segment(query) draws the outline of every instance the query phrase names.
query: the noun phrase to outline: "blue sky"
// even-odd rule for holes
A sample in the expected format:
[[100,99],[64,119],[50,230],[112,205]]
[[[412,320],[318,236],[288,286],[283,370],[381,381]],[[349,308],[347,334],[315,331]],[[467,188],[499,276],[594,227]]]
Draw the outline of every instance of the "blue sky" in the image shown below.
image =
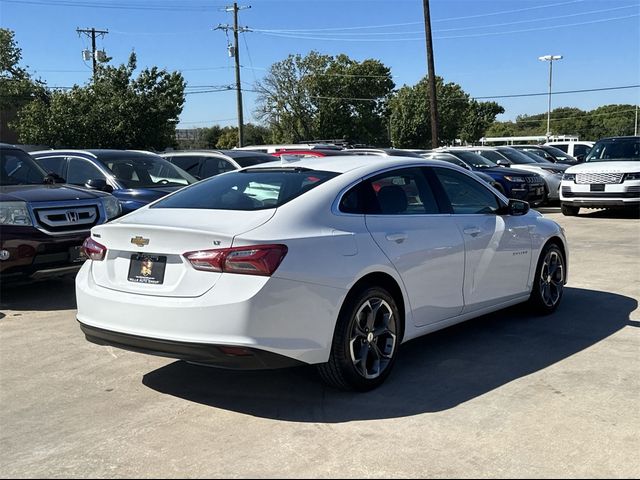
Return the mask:
[[[461,85],[466,92],[476,97],[547,92],[548,63],[537,60],[539,56],[559,53],[565,59],[554,63],[553,91],[559,91],[640,85],[640,0],[431,0],[431,16],[434,39],[436,74]],[[190,87],[234,84],[233,59],[227,56],[225,34],[212,28],[221,23],[232,23],[232,15],[223,11],[225,0],[0,0],[0,25],[14,30],[26,65],[50,86],[67,86],[86,83],[91,75],[90,65],[84,63],[80,52],[90,45],[88,38],[76,34],[76,27],[107,29],[110,33],[97,44],[113,57],[112,63],[125,63],[130,52],[135,49],[140,67],[156,65],[183,73]],[[396,86],[415,84],[427,72],[421,0],[247,0],[238,4],[252,6],[240,12],[240,24],[255,30],[241,35],[240,52],[243,86],[248,89],[265,74],[267,67],[293,53],[305,54],[312,50],[331,55],[344,53],[357,60],[375,57],[391,68]],[[213,125],[233,125],[236,121],[235,91],[188,95],[180,121],[183,128]],[[640,88],[553,96],[553,107],[567,106],[589,109],[612,103],[640,104]],[[547,112],[547,96],[495,99],[507,110],[499,119],[514,119],[517,115]],[[253,120],[254,93],[244,93],[245,122]]]

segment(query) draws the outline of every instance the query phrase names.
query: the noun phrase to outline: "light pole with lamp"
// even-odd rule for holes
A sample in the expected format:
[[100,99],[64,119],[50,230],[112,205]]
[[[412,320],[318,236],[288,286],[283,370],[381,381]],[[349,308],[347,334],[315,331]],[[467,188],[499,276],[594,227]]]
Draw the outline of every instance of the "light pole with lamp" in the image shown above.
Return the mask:
[[551,135],[550,126],[551,99],[552,85],[552,68],[553,62],[561,59],[564,57],[561,55],[547,55],[537,58],[541,61],[549,61],[549,82],[548,105],[547,126],[547,130],[546,134],[548,140]]

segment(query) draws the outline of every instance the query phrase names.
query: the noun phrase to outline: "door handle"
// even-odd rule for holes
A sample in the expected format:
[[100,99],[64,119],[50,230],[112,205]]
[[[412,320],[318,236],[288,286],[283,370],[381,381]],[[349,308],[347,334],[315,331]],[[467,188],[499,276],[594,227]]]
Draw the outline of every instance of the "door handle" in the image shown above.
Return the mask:
[[399,244],[404,242],[408,237],[407,233],[392,233],[386,235],[386,239],[389,241],[395,242]]
[[464,234],[474,237],[480,234],[481,233],[481,229],[478,227],[467,227],[463,229]]

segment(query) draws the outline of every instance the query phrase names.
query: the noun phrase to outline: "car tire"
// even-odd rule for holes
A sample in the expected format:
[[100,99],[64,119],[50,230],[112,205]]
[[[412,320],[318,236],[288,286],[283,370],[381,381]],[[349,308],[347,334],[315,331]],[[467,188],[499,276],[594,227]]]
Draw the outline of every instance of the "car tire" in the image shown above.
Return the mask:
[[339,315],[336,325],[328,363],[318,365],[317,369],[323,381],[330,386],[342,390],[369,391],[381,385],[389,375],[397,357],[398,348],[402,337],[402,320],[395,300],[384,288],[371,286],[359,290],[348,297]]
[[538,260],[531,294],[529,299],[529,303],[532,308],[539,313],[544,314],[549,314],[555,311],[559,305],[563,295],[566,276],[566,262],[565,257],[562,251],[556,243],[549,243],[543,249]]
[[561,211],[564,216],[577,216],[579,212],[580,208],[562,203],[561,206]]

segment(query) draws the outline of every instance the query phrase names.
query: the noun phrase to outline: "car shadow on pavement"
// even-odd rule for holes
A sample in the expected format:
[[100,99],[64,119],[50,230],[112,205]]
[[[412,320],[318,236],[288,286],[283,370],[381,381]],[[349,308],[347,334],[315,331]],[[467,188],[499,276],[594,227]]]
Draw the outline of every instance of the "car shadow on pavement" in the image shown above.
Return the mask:
[[66,276],[39,281],[10,284],[4,284],[0,286],[0,310],[27,311],[50,311],[76,309],[75,286],[75,276],[68,275]]
[[635,299],[612,293],[566,287],[562,305],[553,315],[541,317],[529,314],[524,306],[518,306],[473,320],[420,338],[403,345],[393,372],[382,387],[367,393],[340,392],[323,385],[313,367],[265,371],[229,371],[197,366],[178,361],[144,375],[143,384],[156,391],[201,404],[264,418],[301,422],[329,423],[402,417],[450,409],[522,377],[543,369],[603,340],[627,325],[637,326],[637,322],[630,322],[630,315],[639,305]]

